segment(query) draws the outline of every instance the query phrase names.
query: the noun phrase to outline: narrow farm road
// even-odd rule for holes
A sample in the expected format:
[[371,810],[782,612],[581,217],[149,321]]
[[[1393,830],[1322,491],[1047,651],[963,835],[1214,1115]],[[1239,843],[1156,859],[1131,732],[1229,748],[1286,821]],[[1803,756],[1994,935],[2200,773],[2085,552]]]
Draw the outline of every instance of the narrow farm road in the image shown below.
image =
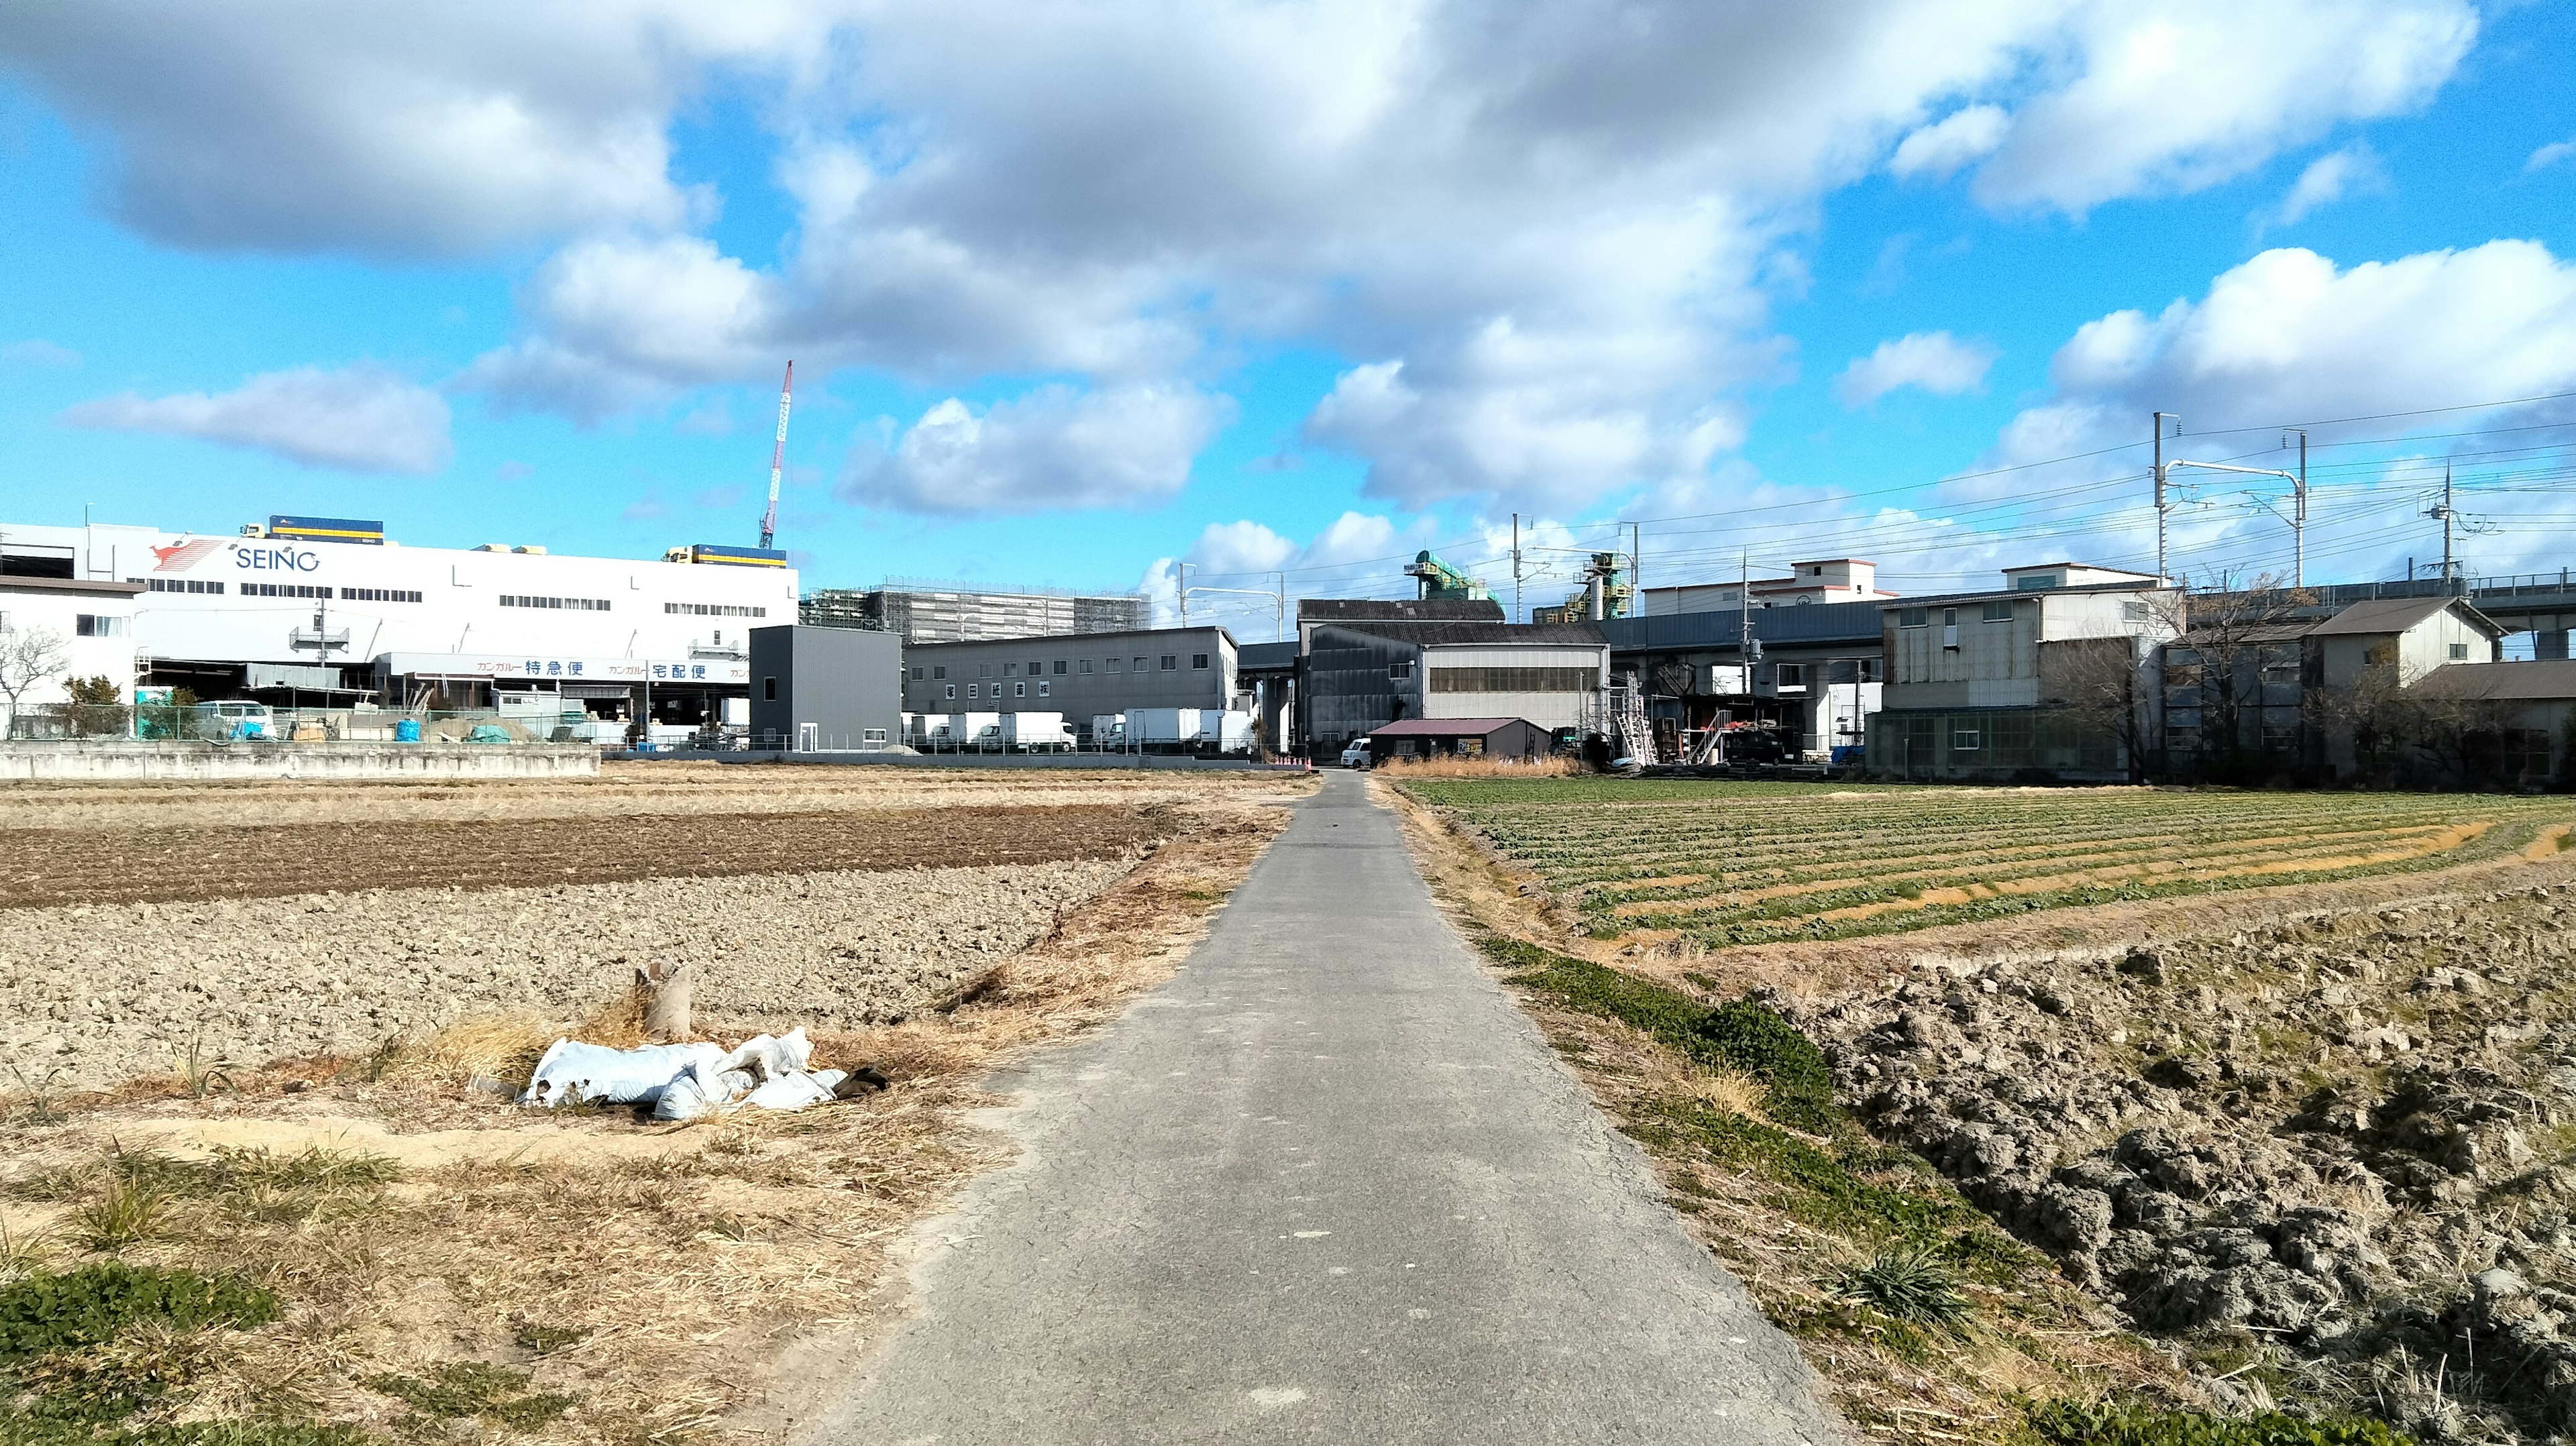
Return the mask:
[[917,1309],[867,1361],[835,1404],[796,1435],[829,1446],[1188,1442],[1791,1443],[1841,1440],[1796,1349],[1669,1215],[1639,1154],[1614,1132],[1437,911],[1388,811],[1370,802],[1361,777],[1333,772],[1237,893],[1185,970],[1095,1037],[1043,1056],[1006,1084],[1026,1102],[1011,1118],[1024,1157],[978,1182],[916,1273]]

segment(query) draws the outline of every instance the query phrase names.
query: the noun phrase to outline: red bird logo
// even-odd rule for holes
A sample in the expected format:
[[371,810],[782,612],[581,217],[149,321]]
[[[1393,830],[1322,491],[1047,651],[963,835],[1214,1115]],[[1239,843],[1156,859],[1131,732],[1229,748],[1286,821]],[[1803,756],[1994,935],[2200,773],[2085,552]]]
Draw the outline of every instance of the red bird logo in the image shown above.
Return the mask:
[[220,545],[218,539],[197,539],[166,547],[154,546],[150,548],[156,559],[155,572],[183,571]]

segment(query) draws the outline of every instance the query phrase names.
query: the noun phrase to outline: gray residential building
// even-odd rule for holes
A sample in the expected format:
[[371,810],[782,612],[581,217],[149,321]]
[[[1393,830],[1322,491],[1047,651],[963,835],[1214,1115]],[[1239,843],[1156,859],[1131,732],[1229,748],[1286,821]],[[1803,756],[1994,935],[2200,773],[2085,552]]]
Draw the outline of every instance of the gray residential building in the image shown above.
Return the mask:
[[1223,627],[1209,626],[989,641],[915,644],[903,652],[903,710],[914,714],[1060,712],[1077,732],[1088,732],[1092,718],[1139,708],[1227,709],[1237,704],[1237,644]]

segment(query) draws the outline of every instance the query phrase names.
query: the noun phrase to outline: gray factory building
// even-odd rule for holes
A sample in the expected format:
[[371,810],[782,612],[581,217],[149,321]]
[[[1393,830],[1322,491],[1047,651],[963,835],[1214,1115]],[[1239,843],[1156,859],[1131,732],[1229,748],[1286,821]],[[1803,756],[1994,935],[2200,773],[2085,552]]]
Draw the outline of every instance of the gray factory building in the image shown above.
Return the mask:
[[1300,687],[1301,743],[1320,757],[1390,721],[1427,718],[1521,719],[1553,732],[1599,726],[1597,708],[1611,653],[1600,626],[1590,622],[1524,625],[1471,621],[1317,623],[1309,631]]
[[888,633],[804,626],[775,626],[750,629],[750,738],[756,748],[780,747],[799,752],[884,749],[901,743],[901,684],[903,649],[899,638]]
[[890,632],[909,644],[1017,639],[1025,637],[1135,631],[1147,624],[1145,599],[1135,595],[1080,595],[1045,590],[1015,591],[888,587],[866,590],[819,590],[800,601],[800,620],[810,625]]
[[1237,701],[1237,646],[1225,628],[1211,626],[976,642],[917,644],[903,649],[902,709],[916,714],[974,712],[1057,712],[1078,731],[1089,729],[1092,717],[1139,708],[1227,709]]

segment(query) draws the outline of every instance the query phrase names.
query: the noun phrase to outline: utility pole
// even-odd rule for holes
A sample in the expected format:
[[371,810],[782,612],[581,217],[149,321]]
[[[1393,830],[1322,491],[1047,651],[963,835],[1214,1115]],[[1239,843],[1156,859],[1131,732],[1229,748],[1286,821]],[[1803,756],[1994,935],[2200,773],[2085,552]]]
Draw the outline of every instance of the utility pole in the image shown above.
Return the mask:
[[1523,607],[1522,584],[1522,557],[1520,542],[1518,514],[1514,513],[1512,517],[1512,536],[1511,557],[1513,584],[1513,621],[1517,623],[1527,621]]
[[1179,609],[1179,625],[1185,629],[1188,625],[1187,602],[1188,590],[1186,573],[1187,567],[1186,560],[1178,563],[1178,582],[1176,595]]
[[2456,567],[2453,541],[2454,497],[2452,466],[2446,463],[2443,497],[2441,503],[2424,514],[2442,522],[2443,542],[2442,576],[2446,581],[2453,576]]
[[1630,569],[1631,604],[1630,617],[1644,616],[1644,604],[1641,574],[1642,566],[1642,523],[1631,524],[1632,534],[1631,565]]
[[1277,599],[1274,610],[1274,641],[1285,641],[1285,597],[1284,570],[1273,572],[1277,591]]
[[2153,412],[2153,497],[2156,514],[2158,579],[2160,584],[2167,579],[2167,514],[2168,510],[2166,472],[2162,458],[2162,445],[2165,421],[2171,414]]
[[2294,496],[2293,530],[2294,544],[2293,588],[2304,589],[2304,527],[2308,514],[2307,435],[2304,429],[2297,429],[2299,460]]

